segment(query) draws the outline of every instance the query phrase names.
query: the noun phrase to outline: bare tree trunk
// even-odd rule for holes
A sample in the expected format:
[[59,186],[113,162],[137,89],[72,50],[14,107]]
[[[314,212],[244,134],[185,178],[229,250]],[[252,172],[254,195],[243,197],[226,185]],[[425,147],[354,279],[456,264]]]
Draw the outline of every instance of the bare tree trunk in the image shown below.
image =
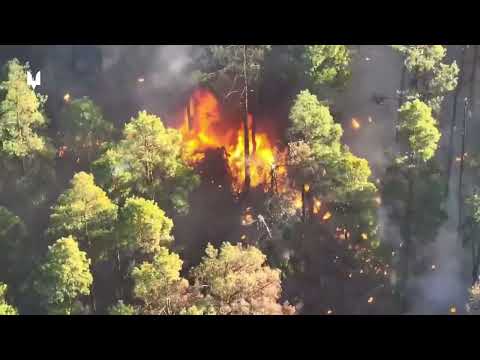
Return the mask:
[[460,158],[459,182],[458,185],[458,239],[460,240],[461,236],[461,232],[463,224],[463,182],[464,166],[464,162],[466,147],[466,134],[467,128],[468,106],[468,98],[465,98],[465,103],[463,124],[462,133],[462,142]]
[[[408,189],[406,213],[405,220],[406,220],[405,229],[405,235],[403,245],[402,247],[403,251],[403,255],[401,263],[401,299],[402,297],[401,305],[403,313],[407,312],[409,307],[407,292],[408,282],[410,267],[409,265],[410,255],[412,252],[412,230],[411,223],[413,219],[413,211],[414,189],[414,174],[411,168],[409,168],[407,177],[408,185]],[[414,162],[410,161],[410,166]]]
[[244,79],[244,93],[245,93],[244,97],[245,103],[243,123],[244,131],[244,151],[245,173],[245,179],[244,192],[247,193],[249,192],[251,180],[250,177],[250,165],[249,142],[249,135],[248,112],[248,89],[247,66],[247,45],[244,45],[244,61],[243,65]]
[[449,191],[449,187],[451,175],[454,153],[455,153],[454,146],[454,135],[456,128],[456,118],[458,98],[461,88],[463,82],[465,61],[466,55],[466,47],[463,47],[462,50],[461,64],[459,78],[457,86],[455,90],[453,105],[453,110],[451,123],[449,137],[447,171],[446,194],[448,197]]

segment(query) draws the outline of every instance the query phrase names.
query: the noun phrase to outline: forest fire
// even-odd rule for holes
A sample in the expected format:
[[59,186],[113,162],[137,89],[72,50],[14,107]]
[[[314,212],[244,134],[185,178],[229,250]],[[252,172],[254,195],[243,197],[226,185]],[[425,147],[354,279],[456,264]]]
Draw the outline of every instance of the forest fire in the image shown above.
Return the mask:
[[[206,149],[224,149],[225,155],[233,180],[233,188],[237,191],[241,191],[245,178],[244,131],[241,120],[237,121],[234,128],[231,122],[223,121],[218,100],[210,91],[203,89],[197,89],[189,100],[180,129],[186,143],[185,156],[186,160],[191,163],[196,163],[204,158]],[[253,119],[250,114],[248,120],[249,136],[250,170],[251,186],[267,185],[271,179],[272,169],[276,162],[276,150],[272,145],[269,135],[258,130],[255,135],[256,148],[254,153],[251,131]],[[278,171],[277,176],[286,176],[286,170]]]

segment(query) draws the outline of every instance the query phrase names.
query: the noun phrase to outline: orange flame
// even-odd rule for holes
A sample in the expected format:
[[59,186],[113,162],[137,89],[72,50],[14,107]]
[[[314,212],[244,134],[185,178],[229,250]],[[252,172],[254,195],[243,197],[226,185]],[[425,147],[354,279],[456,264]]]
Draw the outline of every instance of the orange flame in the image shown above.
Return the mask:
[[360,123],[354,118],[353,117],[351,122],[353,129],[359,129],[360,127]]
[[[206,149],[225,149],[227,162],[233,178],[233,187],[237,192],[242,188],[245,178],[244,131],[241,120],[237,122],[237,128],[231,128],[228,123],[222,121],[219,103],[214,95],[206,89],[197,89],[192,96],[185,110],[184,119],[179,129],[185,141],[184,158],[190,163],[196,163],[204,158]],[[269,185],[271,178],[272,168],[276,163],[276,157],[286,155],[281,153],[276,156],[276,150],[272,144],[268,134],[257,130],[255,137],[256,143],[256,150],[253,155],[253,145],[251,131],[249,131],[249,154],[251,186],[256,188],[260,185]],[[286,177],[286,169],[277,168],[276,177]],[[253,119],[250,113],[248,119],[249,130],[252,128]]]
[[330,219],[332,216],[332,214],[328,211],[323,215],[322,220],[326,220],[325,221]]

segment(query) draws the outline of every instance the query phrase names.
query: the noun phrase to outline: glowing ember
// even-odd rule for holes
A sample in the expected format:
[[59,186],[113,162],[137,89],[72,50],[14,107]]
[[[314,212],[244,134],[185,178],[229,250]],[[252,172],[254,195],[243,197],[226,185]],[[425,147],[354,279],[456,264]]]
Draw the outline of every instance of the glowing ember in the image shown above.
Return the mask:
[[310,188],[309,184],[305,184],[304,186],[304,190],[305,192],[309,192]]
[[[219,103],[215,96],[206,89],[197,89],[193,94],[186,108],[182,122],[178,127],[185,141],[184,157],[187,162],[194,164],[203,159],[207,150],[214,149],[225,149],[225,157],[233,179],[233,188],[237,191],[241,191],[245,177],[244,130],[240,120],[233,123],[222,118]],[[253,140],[249,138],[250,168],[251,187],[270,184],[273,166],[276,162],[283,163],[286,153],[278,152],[272,144],[269,135],[257,129],[255,136],[256,150],[253,154]],[[276,171],[276,179],[279,186],[283,183],[281,177],[286,178],[286,169]],[[252,128],[253,119],[250,114],[248,118],[249,129]],[[251,137],[251,131],[248,136]]]
[[332,214],[328,211],[327,211],[322,218],[322,220],[326,220],[325,221],[330,219],[332,216]]
[[241,240],[245,240],[246,239],[246,235],[245,234],[241,236]]
[[294,205],[296,209],[301,209],[302,207],[302,202],[301,195],[298,193],[295,194]]
[[65,102],[69,102],[70,100],[70,94],[68,93],[66,93],[63,98]]
[[251,214],[247,214],[243,217],[242,221],[242,225],[251,225],[254,221],[254,219],[252,215]]
[[372,304],[374,302],[374,298],[373,297],[369,297],[368,301],[366,301],[370,304]]
[[367,240],[368,239],[368,235],[366,233],[362,233],[361,236],[363,240]]
[[314,200],[313,209],[313,213],[315,214],[319,213],[322,204],[320,200],[316,199]]
[[354,118],[352,118],[351,124],[353,129],[359,129],[360,127],[360,123]]

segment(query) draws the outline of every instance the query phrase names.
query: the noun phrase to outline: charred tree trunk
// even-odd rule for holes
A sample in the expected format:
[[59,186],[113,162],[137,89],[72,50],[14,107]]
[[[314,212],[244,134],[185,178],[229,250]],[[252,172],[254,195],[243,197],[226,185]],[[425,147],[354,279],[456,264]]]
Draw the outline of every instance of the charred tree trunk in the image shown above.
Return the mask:
[[464,117],[463,121],[462,134],[462,142],[460,160],[459,180],[458,187],[458,237],[460,241],[462,227],[463,223],[463,185],[464,163],[465,154],[466,146],[466,132],[468,112],[468,98],[465,98]]
[[244,101],[245,105],[244,110],[243,124],[244,130],[244,151],[245,173],[245,179],[244,192],[247,193],[249,192],[251,180],[250,177],[250,164],[249,143],[249,139],[248,108],[248,89],[247,66],[247,45],[244,45],[244,60],[243,64],[244,86]]
[[446,193],[447,197],[449,193],[449,187],[452,169],[453,159],[455,151],[454,146],[454,135],[456,128],[456,118],[458,98],[461,88],[463,82],[465,61],[466,55],[466,49],[464,46],[462,49],[462,53],[460,71],[459,78],[457,86],[455,90],[453,104],[453,110],[451,123],[449,137],[447,168],[447,174]]

